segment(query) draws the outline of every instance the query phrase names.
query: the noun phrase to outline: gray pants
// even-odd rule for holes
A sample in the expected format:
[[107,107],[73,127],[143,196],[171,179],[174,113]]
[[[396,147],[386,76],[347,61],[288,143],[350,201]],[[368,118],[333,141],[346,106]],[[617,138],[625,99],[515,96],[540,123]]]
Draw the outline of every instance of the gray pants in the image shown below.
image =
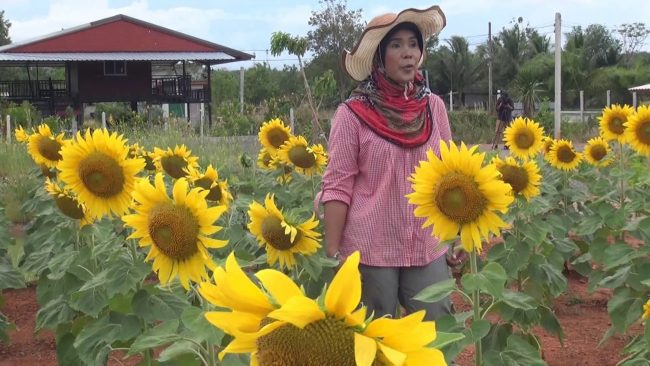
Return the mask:
[[374,311],[374,319],[387,314],[395,318],[398,314],[398,301],[405,309],[408,314],[421,310],[426,310],[425,320],[434,320],[451,313],[451,303],[448,297],[436,303],[426,303],[411,299],[429,285],[448,279],[450,275],[444,254],[442,256],[427,265],[418,267],[377,267],[360,264],[359,268],[362,282],[362,304],[368,308],[368,314]]

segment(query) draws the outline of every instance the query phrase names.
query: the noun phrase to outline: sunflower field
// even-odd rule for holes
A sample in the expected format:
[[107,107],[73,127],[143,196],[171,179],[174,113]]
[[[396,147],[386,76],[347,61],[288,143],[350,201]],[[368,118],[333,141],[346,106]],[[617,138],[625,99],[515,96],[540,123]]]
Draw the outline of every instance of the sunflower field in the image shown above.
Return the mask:
[[[404,315],[400,318],[377,318],[362,306],[358,251],[340,263],[325,256],[321,211],[314,201],[329,158],[325,147],[294,134],[279,118],[266,121],[259,130],[257,158],[245,154],[201,155],[205,143],[190,149],[182,137],[151,139],[98,129],[82,131],[70,137],[44,124],[29,130],[15,129],[16,145],[8,145],[3,152],[12,159],[28,154],[34,164],[11,167],[28,171],[29,179],[11,184],[22,192],[20,201],[0,207],[0,290],[24,287],[28,282],[36,285],[37,302],[36,329],[54,332],[59,365],[137,364],[142,365],[453,365],[457,356],[471,348],[475,365],[544,365],[543,348],[533,329],[540,328],[562,340],[564,332],[553,310],[553,301],[568,290],[565,269],[569,266],[587,279],[590,290],[610,289],[613,293],[606,306],[612,323],[602,342],[616,334],[628,334],[630,340],[620,356],[620,366],[650,363],[650,249],[647,245],[650,235],[650,107],[611,106],[602,110],[599,136],[592,139],[579,151],[569,139],[553,140],[536,121],[518,117],[504,133],[507,152],[485,152],[461,142],[440,141],[440,158],[430,152],[409,177],[413,192],[405,197],[414,207],[413,215],[426,218],[424,227],[452,252],[467,251],[469,259],[458,276],[426,288],[415,298],[433,303],[453,294],[463,300],[464,309],[434,321],[424,321],[423,311]],[[0,342],[10,342],[12,320],[0,312]]]

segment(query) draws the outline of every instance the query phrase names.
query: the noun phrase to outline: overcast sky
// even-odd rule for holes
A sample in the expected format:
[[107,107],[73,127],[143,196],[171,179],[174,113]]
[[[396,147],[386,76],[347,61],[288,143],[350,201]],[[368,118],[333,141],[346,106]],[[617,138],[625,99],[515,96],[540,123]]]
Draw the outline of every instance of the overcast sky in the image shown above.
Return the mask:
[[[85,0],[0,0],[0,10],[5,10],[5,16],[12,24],[9,34],[13,42],[24,40],[118,14],[124,14],[133,17],[255,55],[258,62],[268,60],[272,67],[281,67],[286,63],[292,63],[293,56],[287,54],[272,58],[266,51],[270,46],[271,32],[280,31],[304,37],[311,28],[307,23],[312,11],[322,9],[318,0],[305,1],[287,0],[239,0],[217,1],[195,0]],[[553,44],[553,24],[556,11],[562,14],[563,33],[570,31],[572,26],[599,23],[612,30],[623,23],[650,22],[650,0],[629,0],[616,2],[601,0],[449,0],[437,2],[382,0],[348,0],[348,9],[362,9],[363,16],[366,21],[379,14],[387,12],[396,12],[406,7],[423,8],[438,4],[446,14],[447,26],[441,33],[441,40],[457,35],[466,37],[471,45],[479,44],[487,40],[488,22],[492,22],[493,35],[504,27],[509,27],[514,18],[520,17],[543,34],[548,32]],[[241,62],[230,65],[237,68],[250,66],[250,62]],[[644,50],[650,50],[650,39],[644,46]]]

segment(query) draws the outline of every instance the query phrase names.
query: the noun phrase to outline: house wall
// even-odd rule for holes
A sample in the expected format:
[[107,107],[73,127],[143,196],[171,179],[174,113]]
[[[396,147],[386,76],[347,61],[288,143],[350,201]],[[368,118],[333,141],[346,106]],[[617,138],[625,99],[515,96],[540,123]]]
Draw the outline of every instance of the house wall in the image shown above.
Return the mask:
[[141,101],[146,100],[151,97],[151,63],[145,61],[141,62],[126,62],[126,76],[104,75],[104,67],[103,62],[82,62],[78,63],[78,94],[80,102],[107,102],[112,101],[116,102],[121,101]]

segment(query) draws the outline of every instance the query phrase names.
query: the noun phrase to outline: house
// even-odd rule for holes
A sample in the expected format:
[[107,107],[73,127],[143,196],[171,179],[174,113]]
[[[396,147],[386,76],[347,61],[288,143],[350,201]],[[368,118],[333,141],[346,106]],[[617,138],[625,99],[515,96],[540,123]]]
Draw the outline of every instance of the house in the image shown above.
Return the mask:
[[[27,41],[14,43],[0,47],[0,67],[17,67],[25,69],[27,74],[26,80],[0,80],[0,97],[17,103],[28,101],[36,106],[46,115],[60,112],[70,105],[83,120],[85,106],[98,102],[128,102],[133,110],[137,110],[138,102],[145,102],[149,105],[167,105],[183,106],[189,121],[191,111],[204,110],[211,126],[211,66],[213,65],[252,59],[252,55],[121,14],[50,34]],[[54,80],[39,75],[39,68],[64,68],[64,77]],[[204,72],[199,73],[201,80],[193,80],[186,67],[200,65]]]

